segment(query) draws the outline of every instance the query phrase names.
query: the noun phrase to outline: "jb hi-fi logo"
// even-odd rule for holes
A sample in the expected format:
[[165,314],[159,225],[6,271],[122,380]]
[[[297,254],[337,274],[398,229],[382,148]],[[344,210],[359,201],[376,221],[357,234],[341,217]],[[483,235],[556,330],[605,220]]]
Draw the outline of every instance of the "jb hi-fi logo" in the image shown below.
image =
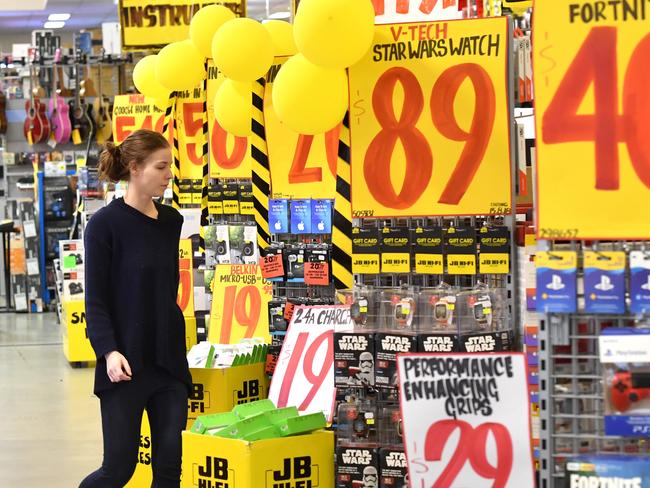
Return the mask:
[[423,342],[424,352],[452,352],[454,347],[454,343],[451,337],[445,336],[435,336],[433,337],[427,337]]
[[312,460],[310,456],[301,456],[290,458],[284,458],[281,469],[271,471],[267,471],[267,477],[266,488],[314,488],[319,486],[319,472],[318,465],[313,465]]
[[235,400],[234,398],[236,404],[242,404],[260,400],[260,384],[258,379],[254,379],[252,380],[244,381],[241,389],[235,392]]
[[188,399],[188,412],[198,414],[205,413],[206,409],[210,407],[210,399],[209,392],[204,392],[204,385],[199,383],[193,383],[191,393]]
[[198,471],[196,463],[194,466],[196,476],[193,484],[199,488],[230,488],[232,470],[229,470],[228,461],[227,459],[209,456],[206,456],[204,465],[198,465]]

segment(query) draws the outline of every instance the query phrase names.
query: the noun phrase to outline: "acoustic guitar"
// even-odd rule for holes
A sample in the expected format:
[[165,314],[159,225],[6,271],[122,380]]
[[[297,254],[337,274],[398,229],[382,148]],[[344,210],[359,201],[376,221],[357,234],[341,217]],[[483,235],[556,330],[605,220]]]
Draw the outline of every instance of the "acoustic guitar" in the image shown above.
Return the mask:
[[47,141],[50,133],[49,121],[45,112],[46,107],[34,93],[33,72],[31,64],[30,66],[30,99],[25,103],[26,116],[24,124],[24,135],[29,144],[33,144]]
[[52,131],[54,138],[57,143],[64,143],[70,140],[72,128],[69,113],[69,108],[66,102],[59,94],[56,88],[57,84],[57,68],[56,64],[60,61],[60,50],[57,49],[54,60],[55,64],[52,71],[53,76],[52,81],[53,89],[52,97],[49,102],[49,115]]
[[94,110],[97,116],[96,124],[97,126],[96,135],[96,139],[99,144],[102,144],[109,140],[112,136],[112,122],[110,114],[110,100],[106,97],[103,96],[102,85],[102,65],[101,61],[98,65],[98,95],[95,99],[94,104]]
[[[94,133],[94,121],[90,114],[92,107],[86,104],[85,100],[82,100],[78,88],[75,92],[74,100],[70,101],[69,103],[72,127],[72,139],[74,144],[80,144]],[[75,74],[76,82],[76,86],[79,87],[79,68],[76,64]]]
[[79,92],[81,97],[96,97],[97,93],[95,89],[93,80],[91,78],[90,65],[86,65],[86,76],[79,84],[80,88]]

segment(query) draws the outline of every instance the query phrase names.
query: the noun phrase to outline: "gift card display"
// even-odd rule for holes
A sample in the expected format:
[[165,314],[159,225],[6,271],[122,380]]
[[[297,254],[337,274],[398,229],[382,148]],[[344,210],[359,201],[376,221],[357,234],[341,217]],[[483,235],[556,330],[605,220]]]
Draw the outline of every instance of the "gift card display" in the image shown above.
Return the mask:
[[296,234],[311,234],[311,200],[294,200],[290,202],[291,216],[291,233]]
[[419,227],[413,231],[412,239],[415,247],[415,268],[417,274],[443,274],[443,231],[441,227],[435,227],[426,229]]
[[356,274],[379,274],[380,270],[380,256],[379,233],[377,228],[362,228],[356,227],[352,229],[352,249],[353,253],[352,268],[352,272]]
[[331,234],[332,230],[332,200],[311,200],[312,220],[312,226],[311,224],[312,233],[317,234]]
[[650,309],[650,253],[642,251],[632,251],[630,254],[630,293],[631,302],[630,307],[632,313],[647,313]]
[[272,234],[281,234],[290,232],[289,231],[288,200],[280,199],[281,200],[271,199],[269,202],[269,226]]
[[625,271],[626,257],[623,251],[584,251],[584,259],[585,311],[589,313],[598,313],[621,314],[625,312]]
[[469,227],[463,227],[455,228],[451,227],[447,229],[444,240],[447,263],[447,273],[451,275],[471,275],[476,274],[476,229]]
[[537,311],[544,313],[575,313],[577,308],[576,286],[577,282],[577,253],[570,251],[539,251],[536,256],[537,271]]
[[488,228],[484,227],[479,233],[479,244],[480,248],[479,265],[479,274],[508,274],[510,266],[510,238],[509,229],[505,227]]
[[407,273],[411,272],[409,230],[406,228],[384,228],[381,232],[381,273]]

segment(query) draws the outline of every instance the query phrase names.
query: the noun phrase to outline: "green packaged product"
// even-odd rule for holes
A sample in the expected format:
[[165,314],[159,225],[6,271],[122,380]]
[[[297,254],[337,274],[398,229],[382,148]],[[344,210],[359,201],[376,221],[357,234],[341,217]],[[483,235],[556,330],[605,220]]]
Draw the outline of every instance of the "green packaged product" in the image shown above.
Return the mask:
[[232,411],[239,419],[244,419],[258,414],[264,412],[277,409],[276,408],[272,401],[267,399],[264,399],[253,402],[241,404],[234,407]]
[[294,407],[286,407],[268,411],[266,413],[269,419],[274,425],[279,423],[289,418],[299,416],[298,408]]
[[242,436],[243,440],[250,442],[262,440],[278,438],[281,437],[281,432],[278,426],[273,425],[262,429]]
[[227,412],[223,413],[219,413],[199,416],[194,422],[190,430],[195,433],[202,434],[217,429],[221,429],[235,423],[239,420],[232,412]]
[[277,424],[283,437],[301,434],[305,434],[326,427],[326,419],[322,412],[311,414],[285,419]]
[[272,426],[271,422],[265,412],[261,412],[256,415],[246,418],[217,431],[214,435],[218,437],[222,437],[234,439],[242,439],[246,436],[253,433]]

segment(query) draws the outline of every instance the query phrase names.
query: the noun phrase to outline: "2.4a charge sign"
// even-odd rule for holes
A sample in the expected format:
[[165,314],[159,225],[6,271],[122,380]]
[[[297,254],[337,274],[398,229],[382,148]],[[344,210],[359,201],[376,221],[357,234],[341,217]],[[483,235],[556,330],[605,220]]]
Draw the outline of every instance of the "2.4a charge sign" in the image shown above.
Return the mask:
[[407,354],[398,356],[401,408],[403,420],[404,443],[407,453],[410,483],[412,487],[446,488],[452,486],[508,488],[531,488],[535,486],[530,437],[530,421],[525,361],[523,353],[491,354]]

